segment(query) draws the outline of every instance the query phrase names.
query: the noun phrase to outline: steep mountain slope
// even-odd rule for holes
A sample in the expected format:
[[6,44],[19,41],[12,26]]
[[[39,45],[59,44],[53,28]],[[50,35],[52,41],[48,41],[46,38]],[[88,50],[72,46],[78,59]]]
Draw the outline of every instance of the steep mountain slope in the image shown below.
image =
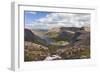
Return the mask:
[[26,41],[33,42],[39,44],[45,45],[46,43],[46,41],[42,39],[38,36],[33,33],[30,29],[24,29],[24,40]]

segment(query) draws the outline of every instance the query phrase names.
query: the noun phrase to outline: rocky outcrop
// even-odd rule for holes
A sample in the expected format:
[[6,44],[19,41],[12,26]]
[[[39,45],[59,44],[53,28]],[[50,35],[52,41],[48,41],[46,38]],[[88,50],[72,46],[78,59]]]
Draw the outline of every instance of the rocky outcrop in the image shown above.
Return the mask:
[[61,57],[57,55],[53,55],[51,56],[47,56],[44,60],[48,61],[53,60],[60,60],[61,58]]
[[42,45],[37,44],[30,42],[25,42],[24,47],[25,47],[24,52],[24,60],[27,61],[38,61],[43,60],[47,57],[48,53],[49,55],[48,48]]

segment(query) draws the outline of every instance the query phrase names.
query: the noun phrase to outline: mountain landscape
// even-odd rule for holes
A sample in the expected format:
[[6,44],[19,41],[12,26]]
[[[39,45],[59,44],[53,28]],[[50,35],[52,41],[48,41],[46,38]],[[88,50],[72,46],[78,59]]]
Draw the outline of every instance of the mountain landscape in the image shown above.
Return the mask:
[[54,60],[58,60],[75,59],[85,59],[90,58],[90,27],[85,27],[85,26],[83,27],[55,27],[47,30],[37,29],[32,29],[24,28],[24,61],[35,61]]

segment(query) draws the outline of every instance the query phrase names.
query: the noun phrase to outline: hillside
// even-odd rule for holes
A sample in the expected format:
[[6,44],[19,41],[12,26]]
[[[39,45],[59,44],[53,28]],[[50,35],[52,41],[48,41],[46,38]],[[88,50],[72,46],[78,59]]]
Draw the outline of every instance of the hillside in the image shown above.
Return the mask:
[[24,40],[26,41],[35,43],[45,45],[46,43],[47,42],[35,34],[29,29],[24,29],[24,33],[25,31],[24,36]]
[[88,27],[80,27],[82,28],[74,27],[55,27],[57,28],[53,28],[48,30],[43,31],[45,30],[38,30],[28,29],[24,29],[25,35],[24,34],[25,40],[25,61],[32,61],[47,60],[50,58],[51,61],[51,59],[53,60],[68,59],[79,59],[90,58],[90,28]]

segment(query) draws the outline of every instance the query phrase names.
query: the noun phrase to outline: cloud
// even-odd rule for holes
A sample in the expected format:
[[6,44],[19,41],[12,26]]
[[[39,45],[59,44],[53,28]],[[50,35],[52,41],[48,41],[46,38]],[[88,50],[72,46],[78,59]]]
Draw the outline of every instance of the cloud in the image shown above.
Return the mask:
[[31,24],[27,24],[26,23],[25,28],[36,29],[48,29],[48,26],[47,25],[43,25],[43,23],[42,23],[35,22]]
[[27,11],[27,13],[34,14],[36,14],[36,12],[31,11]]
[[31,26],[34,28],[40,28],[47,29],[55,27],[79,27],[86,26],[90,24],[90,15],[88,14],[79,14],[65,13],[50,13],[46,15],[47,16],[36,20],[32,22]]

